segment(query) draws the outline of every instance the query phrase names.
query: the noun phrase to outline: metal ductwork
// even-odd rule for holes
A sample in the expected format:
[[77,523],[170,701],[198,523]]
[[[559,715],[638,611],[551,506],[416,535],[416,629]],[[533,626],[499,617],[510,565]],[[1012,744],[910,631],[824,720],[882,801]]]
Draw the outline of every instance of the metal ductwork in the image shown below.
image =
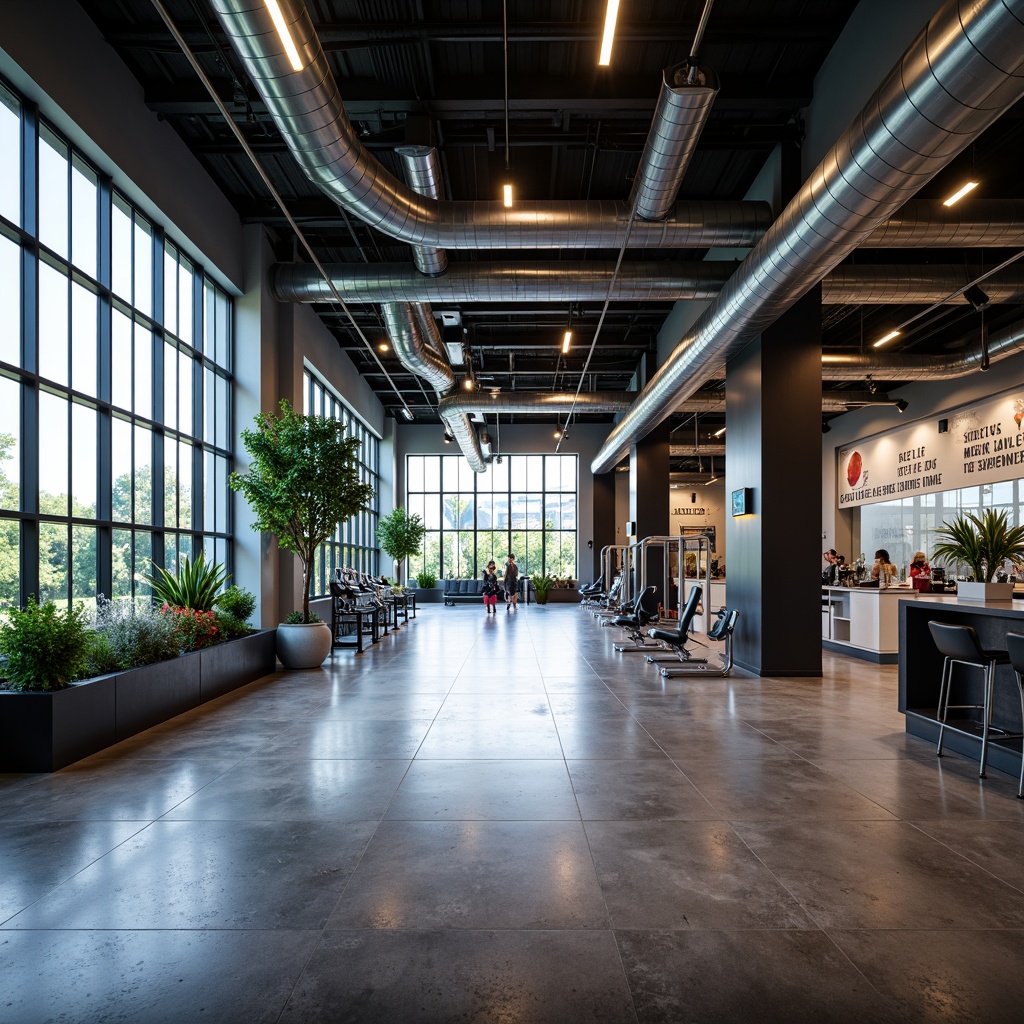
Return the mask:
[[993,334],[983,344],[980,338],[967,344],[963,350],[946,356],[936,355],[885,355],[877,353],[857,354],[831,353],[822,355],[822,375],[824,380],[848,380],[852,377],[869,375],[887,381],[943,380],[957,378],[985,368],[986,361],[994,363],[1024,351],[1024,320]]
[[[845,412],[854,407],[881,406],[894,406],[898,401],[885,394],[866,391],[831,391],[822,393],[821,406],[823,412]],[[724,413],[726,408],[726,394],[721,391],[701,391],[691,396],[677,406],[675,411],[685,413]],[[849,374],[835,379],[847,380]]]
[[[635,261],[623,262],[616,277],[614,263],[593,261],[525,261],[517,263],[488,262],[452,264],[441,277],[428,278],[408,264],[326,265],[332,284],[348,303],[405,302],[441,302],[446,303],[603,301],[611,288],[612,301],[631,302],[716,298],[737,268],[734,261],[707,261],[680,263]],[[939,303],[972,281],[971,273],[961,265],[940,266],[876,265],[841,265],[823,279],[822,300],[824,305],[853,303],[872,304]],[[315,266],[308,264],[278,264],[270,269],[269,291],[280,302],[333,302],[333,293]],[[984,289],[993,302],[1020,301],[1024,296],[1024,268],[1012,267],[984,280]],[[966,301],[956,296],[949,302],[958,303]]]
[[651,128],[639,164],[629,202],[635,204],[637,217],[657,221],[667,216],[676,200],[682,180],[691,160],[719,89],[717,74],[709,68],[692,64],[689,60],[663,71],[662,85]]
[[710,368],[721,363],[766,328],[840,262],[1024,93],[1021,65],[1024,52],[1024,0],[949,0],[935,15],[756,247],[752,250],[717,299],[687,333],[602,446],[590,467],[595,474],[612,470],[628,450],[709,379]]
[[963,248],[993,247],[1016,248],[1024,247],[1024,202],[1012,200],[972,198],[970,202],[949,207],[939,200],[912,200],[903,205],[896,213],[862,242],[861,248],[933,248],[940,247]]
[[[409,146],[398,147],[395,152],[400,158],[407,181],[410,187],[419,194],[438,200],[443,197],[442,173],[436,148],[429,146]],[[445,250],[435,247],[413,246],[415,265],[421,273],[431,276],[435,276],[444,272],[449,264]]]
[[[455,375],[443,353],[439,330],[428,310],[424,306],[405,303],[389,303],[382,307],[387,331],[396,354],[405,368],[427,380],[440,395],[455,384]],[[474,472],[485,472],[486,466],[475,429],[469,419],[469,415],[456,410],[449,413],[440,408],[442,422],[458,444]],[[443,397],[438,406],[444,407]]]
[[[292,154],[308,177],[347,211],[391,237],[413,245],[460,249],[620,248],[629,219],[626,203],[593,201],[519,203],[507,210],[501,202],[446,202],[420,195],[399,181],[375,160],[362,144],[345,111],[335,80],[302,0],[278,0],[300,55],[303,71],[292,71],[265,5],[247,0],[210,0],[216,14]],[[635,221],[629,238],[631,248],[750,247],[764,232],[772,220],[770,205],[762,202],[685,202],[675,204],[664,222]]]
[[439,411],[443,418],[457,413],[469,416],[473,413],[492,414],[534,413],[569,413],[575,406],[575,411],[581,413],[617,413],[628,408],[636,396],[635,392],[581,392],[578,396],[573,392],[505,391],[494,393],[475,392],[471,393],[456,393],[442,398],[439,404]]

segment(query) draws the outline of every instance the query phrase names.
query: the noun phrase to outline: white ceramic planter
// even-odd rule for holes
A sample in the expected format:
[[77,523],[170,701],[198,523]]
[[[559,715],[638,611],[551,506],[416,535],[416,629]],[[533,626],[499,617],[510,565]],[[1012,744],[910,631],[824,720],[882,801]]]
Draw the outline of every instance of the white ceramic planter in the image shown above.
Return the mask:
[[1014,583],[993,583],[959,582],[957,588],[957,596],[959,600],[982,601],[996,601],[1011,602],[1013,597]]
[[286,669],[305,669],[319,667],[330,652],[332,640],[329,626],[324,622],[294,624],[280,623],[277,629],[277,656]]

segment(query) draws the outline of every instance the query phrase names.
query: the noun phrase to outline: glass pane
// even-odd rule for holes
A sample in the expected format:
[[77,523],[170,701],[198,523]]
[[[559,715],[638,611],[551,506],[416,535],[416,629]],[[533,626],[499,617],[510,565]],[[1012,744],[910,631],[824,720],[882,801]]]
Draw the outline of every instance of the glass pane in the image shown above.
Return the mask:
[[72,281],[71,290],[72,314],[72,341],[71,350],[72,372],[72,387],[92,396],[97,395],[97,298],[91,291]]
[[177,415],[177,349],[169,343],[165,343],[164,350],[164,373],[163,422],[169,429],[177,429],[178,422]]
[[573,493],[571,494],[563,494],[560,499],[561,505],[562,520],[561,525],[563,529],[571,529],[575,530],[577,527],[577,495]]
[[112,533],[112,598],[131,597],[132,569],[131,531],[114,529]]
[[68,256],[69,219],[68,214],[68,183],[69,175],[67,147],[50,131],[44,126],[40,126],[38,151],[39,205],[39,240],[63,258]]
[[40,375],[61,384],[68,384],[68,278],[41,261],[38,265],[39,273],[39,313],[38,354]]
[[153,389],[152,368],[153,337],[151,332],[140,324],[136,323],[134,327],[134,409],[137,414],[148,418],[152,416],[152,393]]
[[112,517],[115,522],[131,523],[133,519],[132,484],[132,428],[130,422],[114,417],[111,424],[112,434],[111,452],[112,472]]
[[178,333],[180,338],[191,345],[193,335],[192,324],[193,278],[191,265],[186,260],[182,259],[179,269],[178,278]]
[[[16,382],[4,377],[0,377],[0,508],[18,510],[20,502],[20,388]],[[5,569],[0,565],[0,574],[6,573]],[[17,575],[17,561],[14,562],[14,570]]]
[[543,512],[541,495],[532,494],[526,496],[526,520],[528,529],[541,529],[543,526]]
[[214,372],[207,366],[203,367],[203,437],[212,444],[215,438],[215,379]]
[[533,491],[539,491],[543,489],[543,456],[526,456],[527,470],[527,489]]
[[[213,359],[215,352],[215,335],[216,291],[212,283],[208,279],[204,279],[203,288],[203,335],[200,344],[193,345]],[[308,389],[304,388],[304,402]]]
[[224,496],[227,492],[228,462],[225,458],[218,456],[215,463],[215,469],[216,473],[215,484],[217,499],[216,517],[213,528],[215,532],[226,533],[228,529],[227,514],[227,506]]
[[407,461],[407,489],[410,491],[422,491],[424,488],[423,456],[410,456]]
[[152,228],[136,211],[134,229],[134,251],[133,255],[134,271],[134,306],[146,316],[152,316],[152,283],[153,261]]
[[424,458],[424,491],[440,491],[440,456],[428,456]]
[[68,403],[65,399],[46,392],[39,392],[39,422],[40,444],[38,469],[39,475],[39,511],[46,514],[66,516],[68,512]]
[[171,529],[177,528],[177,445],[168,437],[165,442],[164,461],[164,525]]
[[[19,246],[4,236],[0,234],[0,360],[16,365],[21,365],[21,290],[22,286],[21,265],[21,251]],[[4,109],[0,104],[0,116]],[[4,158],[0,152],[0,164]],[[2,136],[0,136],[0,147],[2,147]]]
[[184,433],[193,434],[194,430],[192,406],[193,370],[193,359],[190,353],[181,350],[178,354],[179,410],[179,429]]
[[132,300],[132,234],[131,207],[119,196],[115,194],[112,207],[112,291],[130,304]]
[[230,369],[230,335],[229,331],[230,321],[231,299],[224,293],[218,291],[217,296],[216,321],[216,350],[214,358],[218,365],[226,369]]
[[71,407],[72,423],[72,515],[82,518],[96,518],[97,452],[97,418],[95,409],[75,403]]
[[72,598],[76,601],[81,601],[90,613],[95,610],[95,604],[97,581],[96,569],[97,557],[97,530],[93,527],[75,525],[72,529]]
[[115,307],[112,311],[112,331],[111,354],[112,380],[112,404],[126,411],[130,411],[132,407],[132,341],[131,337],[132,325],[130,319]]
[[178,444],[178,491],[179,513],[179,525],[181,529],[190,529],[192,525],[191,503],[192,497],[192,445],[183,442]]
[[177,319],[177,265],[173,247],[168,244],[165,250],[164,259],[164,314],[163,321],[167,330],[176,334],[178,326]]
[[151,585],[142,578],[142,574],[152,573],[152,537],[148,532],[138,531],[135,536],[134,584],[136,596],[150,597],[152,593]]
[[561,504],[558,496],[548,494],[545,499],[544,520],[544,527],[547,529],[561,529]]
[[204,528],[210,530],[214,528],[215,518],[215,508],[218,503],[215,488],[215,457],[211,451],[203,451],[203,486],[204,508]]
[[522,456],[512,456],[508,458],[509,468],[510,485],[513,492],[522,492],[527,489],[526,458]]
[[0,215],[20,226],[21,222],[20,210],[21,206],[21,153],[20,102],[0,84]]
[[135,518],[135,522],[149,525],[152,521],[152,435],[149,429],[137,425],[134,429]]
[[5,608],[21,604],[19,560],[20,554],[20,529],[17,521],[0,518],[0,608]]
[[228,384],[226,379],[218,375],[215,379],[216,401],[216,428],[214,442],[217,446],[226,449],[230,448],[230,441],[228,429],[229,417]]
[[97,267],[97,235],[98,211],[97,200],[98,190],[96,173],[75,156],[72,161],[71,183],[72,191],[72,262],[88,276],[95,278]]
[[51,600],[65,608],[67,604],[68,576],[68,525],[43,522],[39,526],[39,577],[40,587],[39,600],[41,604]]
[[457,492],[459,488],[459,464],[462,460],[462,456],[452,456],[442,456],[443,466],[443,483],[442,490],[446,492]]

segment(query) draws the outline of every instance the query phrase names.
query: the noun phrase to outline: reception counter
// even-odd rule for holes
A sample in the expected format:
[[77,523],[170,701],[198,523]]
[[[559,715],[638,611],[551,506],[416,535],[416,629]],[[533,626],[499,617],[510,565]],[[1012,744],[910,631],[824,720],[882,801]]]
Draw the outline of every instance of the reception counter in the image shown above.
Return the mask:
[[[899,602],[899,710],[905,714],[906,732],[937,742],[938,726],[936,715],[943,660],[933,642],[927,625],[930,620],[973,626],[984,649],[1005,649],[1007,631],[1024,632],[1024,602],[995,602],[903,600]],[[979,671],[955,666],[944,745],[974,759],[980,758],[980,730],[973,727],[967,716],[980,712],[957,712],[952,705],[981,703],[981,675]],[[1021,733],[1022,725],[1019,692],[1013,671],[1009,666],[997,666],[992,725],[1012,733]],[[1017,776],[1021,766],[1021,738],[1001,741],[990,737],[988,761],[991,766]]]

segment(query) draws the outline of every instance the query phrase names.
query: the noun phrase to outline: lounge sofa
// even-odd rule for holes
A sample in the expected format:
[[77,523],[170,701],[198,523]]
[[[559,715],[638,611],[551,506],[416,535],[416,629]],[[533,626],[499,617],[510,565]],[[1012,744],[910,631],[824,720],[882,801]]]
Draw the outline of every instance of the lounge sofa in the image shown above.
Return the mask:
[[[454,606],[457,602],[464,601],[482,602],[483,584],[482,578],[474,579],[453,579],[445,580],[444,599],[445,605]],[[523,581],[521,577],[518,582],[518,590],[521,597],[523,593]],[[499,599],[503,594],[503,584],[499,580]]]

